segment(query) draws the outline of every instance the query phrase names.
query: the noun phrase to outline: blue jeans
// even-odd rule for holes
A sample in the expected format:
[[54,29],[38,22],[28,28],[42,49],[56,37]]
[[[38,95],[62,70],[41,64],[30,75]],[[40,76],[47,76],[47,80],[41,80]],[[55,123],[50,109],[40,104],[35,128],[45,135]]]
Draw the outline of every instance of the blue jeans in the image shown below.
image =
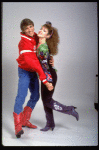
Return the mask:
[[32,72],[26,71],[20,68],[18,68],[19,81],[18,84],[18,92],[15,100],[14,111],[14,112],[18,114],[23,111],[23,107],[22,107],[25,101],[26,95],[27,97],[28,87],[29,89],[31,94],[30,99],[27,104],[27,106],[31,108],[33,111],[33,107],[34,108],[36,104],[39,99],[39,82],[36,72]]

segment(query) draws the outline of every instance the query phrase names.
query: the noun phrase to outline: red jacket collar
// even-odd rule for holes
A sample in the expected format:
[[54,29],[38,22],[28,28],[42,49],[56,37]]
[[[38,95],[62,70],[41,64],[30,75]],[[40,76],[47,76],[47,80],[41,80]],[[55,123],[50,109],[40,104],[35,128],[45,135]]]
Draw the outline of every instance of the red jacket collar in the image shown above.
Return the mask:
[[30,40],[30,41],[33,40],[33,39],[36,34],[35,31],[33,37],[28,36],[24,34],[21,33],[23,32],[20,32],[21,36],[21,38],[24,38]]

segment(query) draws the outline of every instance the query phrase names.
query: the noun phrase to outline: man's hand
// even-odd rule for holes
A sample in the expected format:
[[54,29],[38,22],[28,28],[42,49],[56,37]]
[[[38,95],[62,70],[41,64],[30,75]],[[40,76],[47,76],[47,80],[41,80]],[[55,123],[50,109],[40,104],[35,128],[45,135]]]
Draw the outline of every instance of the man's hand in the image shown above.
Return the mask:
[[54,67],[54,61],[53,56],[50,56],[51,60],[50,58],[49,64],[53,66],[51,67]]
[[46,82],[48,83],[45,83],[46,86],[49,91],[52,91],[54,87],[53,87],[52,83]]

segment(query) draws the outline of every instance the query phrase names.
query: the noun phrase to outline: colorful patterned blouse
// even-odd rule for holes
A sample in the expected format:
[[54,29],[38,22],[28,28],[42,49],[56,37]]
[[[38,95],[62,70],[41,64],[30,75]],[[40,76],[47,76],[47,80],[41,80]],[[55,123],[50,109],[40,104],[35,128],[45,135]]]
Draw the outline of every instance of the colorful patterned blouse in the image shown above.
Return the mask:
[[37,49],[37,56],[40,62],[44,72],[47,78],[48,83],[49,82],[52,82],[52,77],[50,71],[50,69],[48,63],[50,56],[49,55],[49,51],[47,43],[45,41],[45,43],[40,45]]

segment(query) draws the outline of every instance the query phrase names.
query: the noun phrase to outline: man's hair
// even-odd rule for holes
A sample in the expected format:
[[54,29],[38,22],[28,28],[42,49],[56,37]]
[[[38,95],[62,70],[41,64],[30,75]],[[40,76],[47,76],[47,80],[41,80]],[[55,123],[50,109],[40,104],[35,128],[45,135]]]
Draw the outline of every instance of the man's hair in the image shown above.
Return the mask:
[[27,18],[26,18],[22,20],[20,26],[21,29],[24,33],[24,29],[27,27],[25,26],[32,25],[34,26],[34,22]]

